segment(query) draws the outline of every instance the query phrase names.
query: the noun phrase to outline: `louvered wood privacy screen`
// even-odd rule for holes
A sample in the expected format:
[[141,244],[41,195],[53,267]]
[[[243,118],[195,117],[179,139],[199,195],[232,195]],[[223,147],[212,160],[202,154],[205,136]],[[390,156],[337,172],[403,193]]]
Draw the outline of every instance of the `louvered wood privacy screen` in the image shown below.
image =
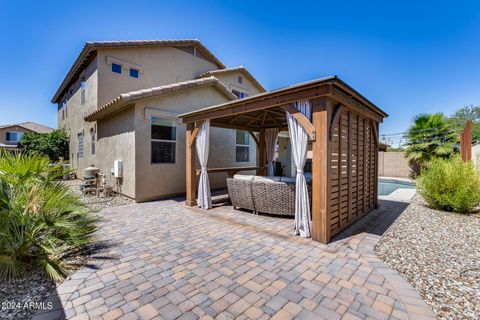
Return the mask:
[[329,203],[331,231],[332,237],[350,225],[356,220],[366,214],[377,205],[377,190],[376,167],[377,157],[377,145],[372,130],[375,123],[351,110],[343,109],[337,121],[333,124],[332,129],[330,167],[330,192]]

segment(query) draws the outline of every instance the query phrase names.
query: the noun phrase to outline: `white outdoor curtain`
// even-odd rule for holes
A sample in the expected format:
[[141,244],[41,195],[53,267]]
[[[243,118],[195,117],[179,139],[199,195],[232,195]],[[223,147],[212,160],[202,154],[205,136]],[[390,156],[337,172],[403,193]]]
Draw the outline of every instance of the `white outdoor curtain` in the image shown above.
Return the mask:
[[274,176],[274,165],[273,163],[275,155],[275,149],[276,147],[279,130],[279,128],[270,128],[265,130],[266,155],[266,156],[268,163],[268,176]]
[[[295,216],[295,221],[294,234],[307,238],[311,236],[311,215],[309,201],[308,191],[303,169],[307,158],[308,144],[309,136],[307,132],[295,118],[288,112],[286,112],[293,159],[297,169],[296,173]],[[311,118],[311,104],[309,100],[302,100],[294,103],[293,106],[309,119]]]
[[204,209],[208,209],[212,208],[211,192],[210,189],[207,167],[209,151],[209,138],[210,120],[205,120],[201,125],[198,132],[196,139],[196,149],[198,157],[201,167],[201,171],[198,190],[198,206]]

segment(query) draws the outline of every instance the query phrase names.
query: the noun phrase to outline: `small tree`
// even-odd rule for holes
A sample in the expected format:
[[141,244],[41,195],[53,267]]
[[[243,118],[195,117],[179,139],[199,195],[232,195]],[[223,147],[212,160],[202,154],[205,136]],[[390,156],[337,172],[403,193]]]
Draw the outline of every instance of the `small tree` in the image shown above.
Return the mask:
[[20,145],[26,153],[35,153],[48,156],[51,162],[58,161],[59,158],[68,156],[68,137],[63,129],[58,129],[48,133],[43,134],[35,133],[30,133],[23,135],[20,141]]
[[431,160],[438,158],[449,158],[454,152],[455,146],[458,140],[458,136],[449,124],[445,116],[441,113],[433,114],[420,114],[415,117],[413,123],[406,134],[407,142],[405,152],[411,166],[415,168],[426,168]]
[[455,130],[460,131],[465,127],[467,120],[472,120],[472,141],[480,141],[480,106],[475,106],[471,105],[469,106],[465,106],[457,111],[448,118],[448,121]]

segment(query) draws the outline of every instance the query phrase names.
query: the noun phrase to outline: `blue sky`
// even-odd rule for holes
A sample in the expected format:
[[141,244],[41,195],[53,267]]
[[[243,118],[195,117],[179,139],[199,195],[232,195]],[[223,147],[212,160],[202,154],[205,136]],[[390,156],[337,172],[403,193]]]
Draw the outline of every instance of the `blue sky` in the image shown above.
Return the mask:
[[407,128],[413,116],[420,112],[442,112],[449,114],[463,105],[480,104],[480,1],[314,1],[310,2],[294,1],[175,1],[171,3],[164,1],[33,1],[29,2],[0,0],[0,124],[33,120],[56,128],[56,108],[49,101],[86,41],[99,40],[198,38],[227,66],[245,65],[268,90],[333,74],[337,75],[391,115],[380,128],[382,133],[402,132]]

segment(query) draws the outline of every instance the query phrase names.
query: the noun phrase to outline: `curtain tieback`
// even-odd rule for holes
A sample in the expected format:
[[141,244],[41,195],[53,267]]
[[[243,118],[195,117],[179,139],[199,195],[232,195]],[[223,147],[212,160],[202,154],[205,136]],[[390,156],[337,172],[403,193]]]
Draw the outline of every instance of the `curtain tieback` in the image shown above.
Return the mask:
[[206,166],[202,166],[201,169],[202,172],[207,172],[207,167]]
[[301,168],[297,168],[296,170],[297,174],[303,174],[304,172],[303,168],[299,169]]

